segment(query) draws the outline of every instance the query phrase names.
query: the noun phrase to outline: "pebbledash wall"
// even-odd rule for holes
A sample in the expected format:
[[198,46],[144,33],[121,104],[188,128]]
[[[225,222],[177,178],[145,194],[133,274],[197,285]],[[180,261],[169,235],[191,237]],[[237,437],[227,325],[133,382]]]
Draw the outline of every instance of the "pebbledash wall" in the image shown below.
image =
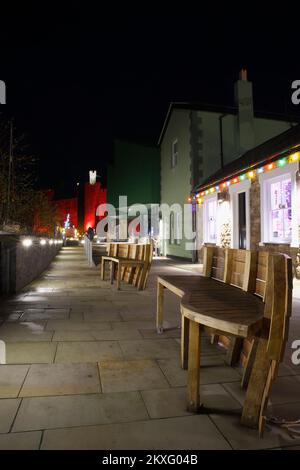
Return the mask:
[[[46,244],[40,244],[41,238],[35,237],[28,237],[5,234],[0,236],[0,257],[1,273],[0,294],[6,295],[18,292],[42,273],[49,265],[61,248],[62,244],[57,241],[50,244],[46,238]],[[22,242],[26,239],[30,239],[32,243],[30,246],[24,246]]]

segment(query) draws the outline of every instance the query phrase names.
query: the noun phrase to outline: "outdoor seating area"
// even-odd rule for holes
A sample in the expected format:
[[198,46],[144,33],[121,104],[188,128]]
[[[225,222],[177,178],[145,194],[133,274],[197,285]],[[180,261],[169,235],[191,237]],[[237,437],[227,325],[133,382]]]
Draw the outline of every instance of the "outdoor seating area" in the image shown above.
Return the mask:
[[242,425],[258,428],[261,436],[264,428],[264,415],[273,382],[276,377],[279,364],[282,360],[287,339],[292,295],[292,267],[291,258],[282,254],[271,254],[264,252],[204,247],[204,263],[203,270],[204,276],[196,276],[189,278],[182,276],[159,276],[157,290],[157,332],[163,333],[163,303],[164,289],[168,289],[181,298],[181,362],[183,368],[188,368],[187,400],[187,409],[198,413],[201,403],[198,391],[201,383],[200,368],[200,332],[203,327],[212,335],[212,342],[219,341],[227,344],[228,351],[227,356],[228,361],[232,366],[242,358],[247,347],[242,348],[244,340],[248,348],[248,355],[241,362],[244,366],[242,385],[247,391],[242,414]]
[[136,243],[108,243],[107,248],[107,256],[102,256],[101,261],[101,279],[105,281],[105,273],[106,263],[110,263],[110,280],[112,285],[115,278],[117,282],[117,290],[120,290],[122,281],[137,287],[139,291],[145,289],[151,265],[153,253],[153,248],[151,243],[146,244]]
[[[204,268],[206,276],[201,275],[202,267],[164,258],[155,258],[152,262],[146,289],[138,290],[134,285],[123,282],[120,291],[99,276],[99,266],[90,266],[82,247],[64,247],[44,274],[1,305],[0,334],[6,346],[6,364],[0,365],[0,449],[96,449],[100,450],[129,449],[224,449],[293,449],[300,445],[299,436],[289,434],[279,418],[290,424],[299,419],[300,390],[299,367],[291,362],[291,342],[300,335],[300,286],[296,280],[289,337],[285,353],[284,348],[288,323],[290,285],[269,303],[273,282],[285,286],[286,258],[275,256],[273,264],[269,263],[265,254],[244,252],[244,264],[241,253],[208,248]],[[158,335],[155,327],[157,279],[164,283],[163,331]],[[211,323],[220,320],[219,304],[221,299],[223,306],[231,304],[225,312],[225,322]],[[176,279],[178,295],[171,293],[171,279]],[[260,423],[249,423],[244,422],[245,417],[258,417]],[[230,366],[229,345],[235,349]],[[262,439],[256,427],[265,425]],[[181,367],[180,353],[186,363],[188,370]],[[199,292],[205,303],[205,312],[199,301]],[[255,281],[246,283],[247,271]],[[262,321],[266,335],[259,335]],[[231,276],[228,269],[230,259],[233,264]],[[251,286],[256,285],[255,290],[260,296],[253,295]],[[193,290],[186,296],[187,286],[193,286]],[[274,278],[267,276],[267,264]],[[242,288],[229,285],[235,280]],[[284,324],[277,319],[285,313]],[[214,299],[215,304],[209,309],[208,304]],[[195,405],[187,409],[189,403],[194,400]],[[218,285],[217,291],[207,287]],[[230,282],[224,282],[226,272]],[[241,339],[236,345],[231,339]],[[183,321],[183,335],[179,327]],[[249,367],[243,367],[248,360]]]

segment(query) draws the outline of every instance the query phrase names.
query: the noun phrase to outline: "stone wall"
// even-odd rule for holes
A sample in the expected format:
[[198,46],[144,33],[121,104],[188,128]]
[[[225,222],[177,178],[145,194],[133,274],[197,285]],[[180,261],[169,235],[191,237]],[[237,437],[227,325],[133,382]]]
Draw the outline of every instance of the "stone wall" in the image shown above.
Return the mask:
[[[48,241],[43,245],[40,244],[40,238],[36,237],[25,237],[12,235],[0,238],[1,248],[1,290],[2,294],[8,294],[17,292],[36,278],[47,268],[59,251],[62,245],[60,244],[49,244]],[[30,238],[32,245],[28,246],[24,246],[22,242],[26,238]]]
[[250,199],[250,250],[256,250],[259,248],[259,244],[261,240],[261,231],[260,196],[260,185],[258,179],[254,179],[256,180],[252,180],[249,193]]

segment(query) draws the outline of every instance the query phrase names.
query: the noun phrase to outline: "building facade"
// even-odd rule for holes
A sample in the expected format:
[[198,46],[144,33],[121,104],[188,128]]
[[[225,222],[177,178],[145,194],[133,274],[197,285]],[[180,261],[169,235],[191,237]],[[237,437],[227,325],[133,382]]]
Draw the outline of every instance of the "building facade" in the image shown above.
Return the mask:
[[[243,153],[290,128],[294,123],[281,116],[271,116],[253,111],[252,83],[247,80],[246,71],[241,71],[239,80],[235,84],[235,106],[231,108],[222,108],[211,106],[188,103],[171,103],[159,140],[161,156],[161,203],[171,206],[175,204],[179,212],[184,213],[184,206],[187,202],[192,189],[206,180],[218,170],[240,157]],[[178,233],[181,215],[176,213],[176,209],[162,219],[162,231],[171,235],[165,236],[161,247],[163,255],[180,257],[192,259],[194,251],[185,233]],[[186,209],[186,227],[195,227],[195,215]]]
[[299,172],[300,150],[300,124],[289,130],[252,149],[233,162],[217,172],[201,185],[195,188],[193,195],[193,204],[197,203],[197,245],[200,251],[204,244],[243,249],[277,251],[284,252],[291,255],[294,261],[299,248],[300,216],[300,179]]

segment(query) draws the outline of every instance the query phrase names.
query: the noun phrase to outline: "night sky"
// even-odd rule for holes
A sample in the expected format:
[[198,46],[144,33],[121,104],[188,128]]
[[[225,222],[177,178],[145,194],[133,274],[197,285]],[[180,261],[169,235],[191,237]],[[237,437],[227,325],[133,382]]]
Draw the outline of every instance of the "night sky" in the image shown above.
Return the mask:
[[189,101],[233,106],[233,82],[237,79],[239,70],[243,67],[248,68],[248,77],[253,82],[255,110],[285,113],[300,116],[300,106],[291,105],[291,82],[300,78],[299,16],[295,9],[285,18],[281,11],[278,18],[258,15],[245,19],[246,12],[240,17],[226,16],[218,10],[213,16],[207,16],[199,10],[178,11],[173,7],[168,14],[159,10],[133,14],[127,11],[85,10],[83,5],[66,10],[49,10],[44,5],[38,10],[30,9],[26,1],[26,6],[11,13],[1,12],[0,49],[0,79],[5,80],[7,87],[7,111],[14,115],[17,128],[24,133],[31,150],[39,159],[39,185],[44,188],[55,187],[59,196],[70,196],[75,189],[76,182],[87,180],[89,169],[97,169],[104,184],[107,164],[111,158],[113,137],[156,144],[170,101]]

